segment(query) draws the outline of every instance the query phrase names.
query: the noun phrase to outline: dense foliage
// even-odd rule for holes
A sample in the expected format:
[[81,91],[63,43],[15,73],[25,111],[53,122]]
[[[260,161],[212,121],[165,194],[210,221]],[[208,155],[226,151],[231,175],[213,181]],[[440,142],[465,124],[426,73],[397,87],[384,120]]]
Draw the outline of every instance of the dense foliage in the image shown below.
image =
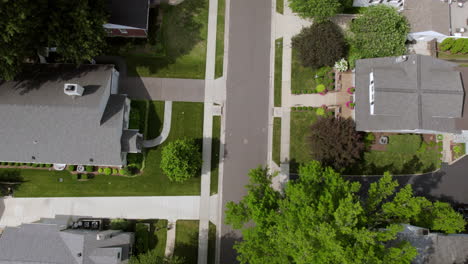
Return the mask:
[[352,21],[351,28],[353,35],[351,41],[350,56],[350,60],[353,64],[356,59],[393,56],[398,56],[403,55],[406,51],[405,43],[409,32],[409,26],[405,17],[392,7],[384,5],[375,5],[367,8],[361,13],[363,14]]
[[131,258],[129,263],[132,264],[181,264],[185,263],[184,260],[178,257],[167,258],[163,258],[159,256],[157,251],[155,250],[151,250],[144,254],[140,254]]
[[445,51],[449,51],[452,53],[457,53],[468,54],[468,39],[466,38],[457,38],[459,39],[451,38],[445,38],[440,45],[440,50]]
[[313,18],[315,22],[321,22],[329,19],[330,18],[343,11],[344,9],[352,6],[353,2],[352,0],[289,0],[289,5],[292,10],[299,15],[304,18]]
[[359,160],[362,154],[366,149],[362,134],[356,131],[355,122],[351,119],[347,119],[330,117],[328,118],[320,118],[310,127],[310,143],[311,155],[314,160],[318,160],[324,164],[332,167],[337,170],[343,169]]
[[171,181],[179,182],[183,182],[199,174],[201,169],[202,161],[200,147],[196,144],[194,140],[184,139],[174,141],[165,146],[162,151],[161,168]]
[[372,184],[364,197],[359,197],[360,183],[348,181],[329,167],[325,168],[315,161],[302,166],[299,171],[299,179],[288,183],[281,195],[270,186],[272,177],[267,169],[259,168],[249,171],[250,183],[247,187],[248,193],[239,203],[229,202],[226,206],[226,223],[242,231],[243,240],[236,243],[235,248],[238,252],[238,259],[241,263],[260,264],[267,263],[273,264],[292,263],[302,264],[311,263],[329,263],[358,264],[362,263],[387,264],[411,263],[418,252],[408,242],[395,240],[397,233],[402,230],[401,223],[408,223],[449,233],[463,231],[465,223],[461,215],[457,213],[447,204],[438,202],[433,203],[422,197],[414,197],[410,184],[397,193],[398,184],[388,173],[378,181]]
[[292,44],[294,49],[297,50],[302,65],[314,68],[325,66],[332,66],[344,55],[345,47],[345,41],[341,30],[335,23],[328,21],[327,22],[315,23],[311,26],[306,28],[303,28],[301,32],[292,39]]
[[79,63],[89,60],[99,54],[104,44],[105,33],[103,25],[106,21],[106,15],[103,0],[39,0],[35,1],[19,0],[5,0],[0,2],[0,58],[0,79],[12,80],[21,70],[24,62],[37,60],[37,52],[47,47],[56,47],[59,60],[64,62]]

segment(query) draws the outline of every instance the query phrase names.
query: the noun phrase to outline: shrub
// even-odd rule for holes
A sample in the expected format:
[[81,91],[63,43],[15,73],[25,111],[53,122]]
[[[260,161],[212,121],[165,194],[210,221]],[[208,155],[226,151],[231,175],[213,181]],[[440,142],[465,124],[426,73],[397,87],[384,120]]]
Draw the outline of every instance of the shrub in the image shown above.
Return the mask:
[[49,168],[53,166],[53,164],[46,164],[46,168],[47,167]]
[[1,162],[0,164],[3,165],[7,165],[7,163],[5,162]]
[[129,174],[127,169],[123,168],[119,170],[119,174],[121,175],[125,175],[125,176]]
[[340,0],[306,0],[308,1],[300,0],[290,0],[289,5],[292,11],[299,14],[301,17],[308,18],[313,18],[315,23],[325,21],[334,16],[343,10],[342,1]]
[[291,107],[292,111],[296,111],[298,109],[295,107]]
[[67,168],[68,171],[75,171],[75,168],[77,168],[73,165],[68,165]]
[[71,174],[72,179],[74,180],[78,180],[79,179],[79,175],[77,174]]
[[316,89],[317,93],[321,93],[325,91],[326,89],[325,85],[321,84],[320,84],[318,85],[317,85]]
[[332,22],[328,21],[321,23],[314,23],[311,27],[303,28],[301,32],[292,39],[293,50],[294,48],[296,50],[302,65],[306,67],[316,68],[324,66],[333,66],[336,61],[343,57],[345,50],[345,40],[340,28]]
[[98,171],[98,173],[102,174],[103,172],[103,168],[99,168]]
[[35,163],[34,164],[33,162],[32,167],[38,167],[39,164]]
[[115,230],[120,230],[127,231],[129,227],[129,223],[130,224],[127,220],[123,219],[112,219],[110,222],[110,229]]
[[344,72],[348,70],[348,61],[347,63],[346,59],[343,58],[341,59],[335,63],[334,68],[339,71],[342,72]]
[[107,175],[111,175],[112,173],[112,169],[110,168],[105,168],[104,170],[104,174]]
[[179,182],[183,182],[199,174],[201,167],[202,163],[202,159],[200,150],[200,146],[197,145],[194,140],[186,139],[178,140],[171,142],[164,147],[162,151],[161,168],[171,181]]
[[324,108],[320,107],[321,108],[318,108],[315,110],[317,115],[320,116],[324,116],[326,112]]
[[15,166],[21,166],[23,164],[19,163],[15,163]]
[[88,175],[86,174],[82,174],[81,177],[81,179],[87,180],[88,179]]
[[453,148],[454,153],[459,154],[457,155],[461,154],[462,150],[462,147],[459,145],[455,145]]
[[309,112],[310,111],[313,110],[313,107],[308,107]]
[[94,166],[91,166],[89,165],[85,167],[86,172],[90,173],[93,172],[94,172]]
[[447,51],[451,49],[455,41],[455,39],[453,38],[447,38],[445,39],[444,39],[440,45],[440,47],[439,45],[441,51]]
[[464,49],[465,43],[464,39],[460,38],[456,40],[455,41],[452,46],[450,50],[451,53],[459,53],[463,51]]
[[115,168],[113,169],[112,170],[112,174],[118,174],[119,170]]
[[313,92],[313,90],[308,90],[308,94],[312,94]]

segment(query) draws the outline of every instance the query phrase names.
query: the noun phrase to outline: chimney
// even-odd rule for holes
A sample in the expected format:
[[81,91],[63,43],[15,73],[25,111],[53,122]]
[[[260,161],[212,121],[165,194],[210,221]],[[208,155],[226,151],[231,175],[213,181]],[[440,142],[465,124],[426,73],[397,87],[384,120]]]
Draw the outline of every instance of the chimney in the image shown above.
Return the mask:
[[68,83],[67,82],[64,86],[64,93],[70,96],[82,96],[84,91],[84,88],[78,84]]

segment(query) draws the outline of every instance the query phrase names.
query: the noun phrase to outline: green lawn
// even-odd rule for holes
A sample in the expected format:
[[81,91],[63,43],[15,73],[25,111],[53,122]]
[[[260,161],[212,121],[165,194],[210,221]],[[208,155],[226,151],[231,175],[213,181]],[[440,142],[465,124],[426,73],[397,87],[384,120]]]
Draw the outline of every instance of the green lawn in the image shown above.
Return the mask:
[[297,172],[298,166],[303,163],[311,161],[312,159],[310,155],[310,147],[308,143],[308,139],[310,127],[317,119],[316,111],[292,111],[291,114],[290,154],[290,168],[291,172]]
[[280,107],[281,105],[282,93],[282,64],[283,42],[283,38],[280,38],[275,41],[275,62],[274,83],[274,106],[276,107]]
[[199,224],[199,220],[178,220],[176,223],[176,239],[175,243],[174,256],[184,257],[184,264],[197,264],[198,252],[198,244]]
[[211,222],[209,222],[209,234],[208,239],[209,237],[208,246],[208,264],[213,264],[215,263],[216,251],[216,225],[215,225]]
[[280,159],[281,145],[281,118],[279,117],[274,117],[273,130],[273,154],[272,152],[273,157],[272,158],[275,163],[279,166],[281,163]]
[[[161,145],[151,149],[146,152],[146,166],[142,174],[132,178],[117,176],[98,175],[93,179],[86,181],[77,181],[72,179],[68,172],[64,171],[62,172],[38,170],[18,170],[26,181],[20,185],[15,193],[15,197],[60,197],[113,196],[146,196],[169,195],[200,195],[200,177],[193,178],[184,183],[173,183],[165,176],[160,168],[161,153],[162,147],[171,141],[183,138],[191,138],[195,139],[201,143],[203,126],[203,103],[173,102],[173,109],[171,131],[167,140]],[[159,119],[149,119],[148,127],[156,127],[155,122],[160,124],[163,117],[159,115]],[[0,173],[7,170],[12,169],[1,169]],[[59,182],[59,178],[63,178],[63,182]]]
[[393,174],[407,174],[431,172],[440,167],[441,149],[434,142],[429,144],[422,141],[421,135],[403,134],[401,135],[393,135],[389,136],[389,142],[386,151],[378,151],[374,150],[364,153],[363,160],[353,168],[350,168],[350,174],[369,175],[380,175],[387,171]]
[[144,138],[151,139],[158,137],[161,134],[163,126],[163,122],[164,112],[165,102],[163,101],[153,101],[149,103],[148,114],[148,120],[150,120],[147,125],[147,130]]
[[316,69],[312,69],[311,67],[304,67],[300,61],[299,56],[297,51],[293,47],[292,52],[292,56],[291,83],[291,87],[292,93],[298,92],[303,93],[316,93],[316,88],[318,84],[324,84],[328,90],[334,90],[334,73],[329,73],[333,69],[330,67],[324,67]]
[[150,238],[150,249],[153,249],[157,251],[159,256],[163,257],[165,253],[166,244],[167,230],[168,221],[164,219],[156,220],[156,222],[153,222],[151,226],[151,233],[153,234]]
[[220,149],[221,117],[219,116],[213,116],[212,141],[211,165],[210,190],[211,194],[216,194],[218,191],[219,163],[220,159],[219,153],[220,155]]
[[143,254],[149,251],[154,250],[156,251],[158,256],[164,257],[166,244],[167,231],[167,227],[168,221],[164,219],[156,220],[142,220],[135,223],[134,230],[135,234],[134,255]]
[[284,0],[277,0],[276,3],[276,12],[282,14],[283,14],[284,10]]
[[205,79],[207,29],[208,19],[208,0],[192,0],[190,1],[185,1],[178,5],[174,6],[163,4],[159,8],[163,18],[161,27],[157,25],[157,15],[158,9],[151,9],[149,22],[150,23],[148,40],[113,38],[108,42],[112,43],[110,52],[124,57],[127,63],[128,75],[135,76],[173,78],[186,78]]
[[448,52],[438,52],[437,56],[438,56],[439,59],[450,60],[464,60],[468,61],[468,54],[451,54]]
[[225,0],[218,0],[218,8],[217,21],[216,44],[216,53],[215,74],[215,78],[219,78],[223,75],[223,71],[224,51],[224,42],[225,20]]

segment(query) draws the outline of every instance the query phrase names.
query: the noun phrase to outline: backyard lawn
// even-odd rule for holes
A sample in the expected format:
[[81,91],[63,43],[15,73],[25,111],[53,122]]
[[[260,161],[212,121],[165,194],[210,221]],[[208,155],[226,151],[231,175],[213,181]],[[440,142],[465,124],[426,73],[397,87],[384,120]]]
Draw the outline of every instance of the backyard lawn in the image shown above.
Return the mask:
[[198,252],[198,244],[199,224],[199,220],[178,220],[176,223],[176,239],[175,243],[174,256],[184,257],[184,264],[197,264]]
[[297,172],[298,168],[300,164],[308,162],[312,160],[310,153],[310,147],[308,143],[308,139],[310,127],[317,119],[317,115],[315,111],[291,111],[291,125],[290,132],[291,130],[290,141],[290,172]]
[[300,61],[297,51],[293,47],[292,51],[291,88],[292,93],[317,93],[316,89],[318,84],[324,84],[328,90],[334,90],[334,76],[329,72],[333,69],[330,67],[324,67],[317,69],[313,69],[310,67],[304,67]]
[[210,193],[215,195],[218,191],[219,164],[220,158],[219,153],[220,155],[220,149],[221,117],[219,116],[213,116],[212,140],[211,166],[210,189]]
[[282,93],[282,60],[283,42],[283,38],[280,38],[275,41],[275,60],[274,81],[274,106],[276,107],[280,107],[281,105]]
[[[142,174],[134,177],[98,175],[94,178],[86,181],[81,181],[73,180],[67,171],[62,172],[43,170],[35,170],[27,169],[19,171],[25,182],[20,185],[14,195],[17,197],[62,197],[66,196],[75,197],[98,196],[146,196],[169,195],[199,195],[200,191],[200,177],[193,178],[184,183],[172,183],[162,172],[160,168],[161,153],[162,147],[171,141],[183,138],[191,138],[195,139],[201,143],[203,126],[203,103],[173,102],[173,109],[171,131],[167,140],[161,145],[151,149],[146,152],[146,165]],[[156,111],[155,115],[159,118],[149,118],[148,127],[160,129],[161,123],[163,116]],[[153,102],[153,108],[156,108],[161,103]],[[7,170],[15,170],[13,169],[1,169],[0,173]],[[62,178],[63,182],[58,181]]]
[[218,0],[218,8],[217,21],[216,44],[216,49],[215,72],[215,78],[219,78],[223,75],[223,71],[224,51],[224,42],[225,20],[225,0]]
[[440,146],[434,142],[430,143],[424,142],[420,135],[408,134],[403,134],[399,135],[389,135],[389,143],[385,151],[372,150],[365,153],[361,162],[351,169],[350,174],[369,175],[380,175],[387,171],[393,174],[410,174],[430,172],[440,168],[441,161],[441,146]]
[[174,78],[184,78],[205,79],[207,29],[208,19],[208,0],[192,0],[190,1],[185,1],[176,6],[164,4],[160,6],[159,10],[162,14],[162,24],[158,29],[157,20],[157,9],[151,9],[149,22],[150,26],[148,40],[131,40],[114,38],[109,41],[115,55],[120,55],[125,58],[127,65],[128,75],[135,76],[153,77]]
[[273,157],[272,158],[275,163],[279,166],[281,163],[280,157],[281,147],[281,118],[279,117],[274,117],[273,130],[273,148],[272,153]]

